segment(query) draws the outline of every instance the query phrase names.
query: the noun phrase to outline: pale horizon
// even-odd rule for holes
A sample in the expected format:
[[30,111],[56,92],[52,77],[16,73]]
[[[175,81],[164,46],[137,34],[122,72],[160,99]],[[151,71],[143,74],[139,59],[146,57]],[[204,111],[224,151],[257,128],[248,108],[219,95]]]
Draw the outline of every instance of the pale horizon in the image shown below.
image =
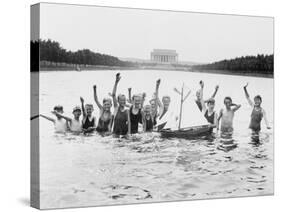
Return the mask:
[[150,10],[120,8],[59,4],[40,3],[40,39],[50,39],[59,42],[63,48],[73,51],[81,49],[89,49],[95,52],[111,55],[120,58],[134,58],[144,60],[150,59],[150,52],[154,49],[171,49],[176,50],[179,55],[179,61],[185,61],[201,63],[211,63],[217,61],[250,55],[265,54],[274,54],[274,19],[269,17],[244,16],[212,14]]

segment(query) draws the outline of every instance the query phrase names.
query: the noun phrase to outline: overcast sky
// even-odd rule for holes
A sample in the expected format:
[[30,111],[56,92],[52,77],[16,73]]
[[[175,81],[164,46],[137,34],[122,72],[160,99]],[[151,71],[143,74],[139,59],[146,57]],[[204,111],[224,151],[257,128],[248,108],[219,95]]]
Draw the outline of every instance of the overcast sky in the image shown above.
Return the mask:
[[40,35],[41,39],[50,39],[58,41],[63,47],[69,50],[76,50],[86,48],[96,52],[108,54],[119,57],[131,57],[143,59],[150,59],[150,53],[154,48],[173,49],[178,52],[180,61],[206,62],[212,62],[244,55],[269,54],[273,53],[273,18],[206,14],[179,12],[143,10],[70,5],[50,4],[41,4],[40,16],[41,20],[40,25]]

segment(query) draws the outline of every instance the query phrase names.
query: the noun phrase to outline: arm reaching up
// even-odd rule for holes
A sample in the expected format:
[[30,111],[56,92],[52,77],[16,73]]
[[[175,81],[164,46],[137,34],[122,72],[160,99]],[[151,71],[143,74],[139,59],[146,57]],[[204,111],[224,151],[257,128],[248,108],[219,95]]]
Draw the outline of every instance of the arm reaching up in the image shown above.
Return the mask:
[[215,98],[216,95],[219,88],[219,85],[216,85],[215,90],[212,96],[211,97],[211,98]]
[[93,86],[94,98],[95,102],[101,111],[102,107],[103,108],[99,101],[97,96],[96,85]]
[[203,100],[203,96],[204,82],[202,81],[200,81],[200,87],[201,85],[200,92],[200,99],[202,110],[200,110],[204,113],[205,113],[207,109],[205,103],[204,98]]
[[250,106],[253,107],[254,105],[251,99],[250,100],[250,96],[247,90],[248,83],[243,87],[246,98]]
[[118,106],[118,102],[116,96],[117,86],[121,78],[120,73],[117,73],[116,76],[115,84],[114,85],[112,95],[114,107],[115,108],[119,107]]
[[87,116],[86,115],[84,104],[84,100],[83,97],[80,97],[81,105],[83,117]]
[[132,97],[131,92],[132,94],[131,90],[132,92],[132,88],[128,88],[128,101],[131,105],[132,103]]

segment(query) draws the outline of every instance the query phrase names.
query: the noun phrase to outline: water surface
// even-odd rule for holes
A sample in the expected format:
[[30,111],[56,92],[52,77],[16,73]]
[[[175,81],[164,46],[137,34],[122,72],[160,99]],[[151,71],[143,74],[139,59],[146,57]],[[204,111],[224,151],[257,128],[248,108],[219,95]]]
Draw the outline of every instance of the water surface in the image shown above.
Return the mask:
[[[241,108],[235,115],[234,124],[234,134],[232,139],[223,139],[219,137],[202,137],[195,140],[177,139],[164,139],[157,133],[148,133],[136,136],[131,140],[122,140],[111,137],[102,137],[96,134],[87,137],[68,134],[64,135],[54,134],[52,123],[40,118],[40,191],[42,208],[49,208],[87,206],[129,203],[168,201],[262,195],[273,194],[273,130],[266,130],[263,122],[261,135],[253,140],[248,127],[251,109],[247,104],[242,88],[245,83],[249,81],[249,91],[252,96],[259,94],[263,97],[263,106],[266,110],[271,126],[273,126],[273,79],[262,78],[199,73],[145,70],[147,71],[121,71],[122,78],[117,92],[127,94],[127,88],[132,87],[134,93],[146,92],[150,98],[155,88],[155,81],[161,77],[160,96],[170,95],[172,99],[171,109],[177,111],[179,106],[179,96],[173,91],[173,87],[180,87],[183,82],[193,91],[188,101],[194,101],[199,80],[205,80],[205,98],[210,97],[216,84],[220,85],[216,100],[216,111],[223,107],[223,98],[230,95],[235,103],[243,104]],[[86,102],[93,103],[92,85],[96,84],[100,101],[111,91],[115,78],[116,71],[87,71],[77,72],[64,71],[60,72],[40,72],[40,112],[49,116],[54,105],[59,104],[64,106],[65,114],[71,116],[72,107],[80,104],[79,97],[83,96]],[[185,111],[184,118],[196,119],[193,112]],[[95,105],[95,116],[99,114]]]

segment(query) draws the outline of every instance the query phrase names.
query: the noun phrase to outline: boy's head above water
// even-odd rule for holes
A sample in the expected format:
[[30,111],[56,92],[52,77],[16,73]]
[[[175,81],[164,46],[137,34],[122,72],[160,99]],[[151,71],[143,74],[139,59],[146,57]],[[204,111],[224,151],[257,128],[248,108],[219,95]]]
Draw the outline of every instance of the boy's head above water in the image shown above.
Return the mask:
[[91,116],[94,109],[92,104],[86,104],[85,106],[86,114],[87,116]]
[[262,101],[262,97],[259,95],[258,95],[254,97],[254,104],[257,108],[258,107],[261,105]]
[[59,113],[63,113],[63,106],[59,105],[55,105],[57,106],[54,106],[53,110]]
[[110,98],[104,98],[103,101],[103,110],[108,111],[110,111],[110,109],[112,106],[112,102]]
[[119,106],[120,106],[124,107],[126,104],[126,96],[123,94],[119,94],[117,99],[119,104]]
[[215,104],[215,99],[211,98],[207,101],[207,104],[208,108],[212,110],[213,108],[214,110]]
[[143,99],[142,95],[138,94],[139,95],[133,95],[132,100],[133,100],[133,104],[135,108],[141,108],[142,99]]
[[224,103],[227,108],[230,108],[232,104],[232,100],[230,96],[229,98],[228,96],[224,98]]
[[[63,106],[59,105],[55,105],[57,106],[54,106],[53,110],[57,112],[58,113],[63,114]],[[60,119],[62,118],[56,115],[57,118]]]
[[78,106],[77,106],[73,108],[73,112],[74,118],[79,118],[81,114],[81,108]]
[[167,109],[169,107],[171,99],[170,96],[163,96],[162,101],[163,104],[165,109]]
[[146,115],[150,115],[151,113],[151,105],[145,105],[144,108],[144,114]]

